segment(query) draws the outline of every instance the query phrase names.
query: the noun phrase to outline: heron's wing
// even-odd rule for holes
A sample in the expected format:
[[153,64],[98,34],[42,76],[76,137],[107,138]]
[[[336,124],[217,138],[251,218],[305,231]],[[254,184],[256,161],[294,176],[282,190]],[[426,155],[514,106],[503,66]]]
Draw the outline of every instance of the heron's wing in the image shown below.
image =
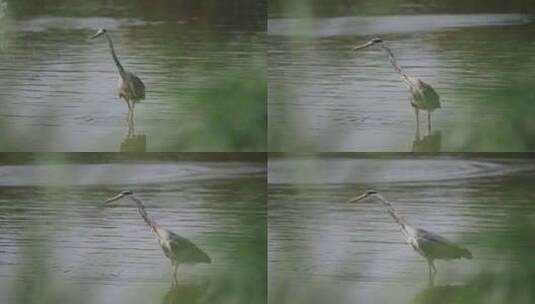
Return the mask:
[[200,263],[211,263],[211,259],[208,255],[189,240],[169,231],[170,239],[170,245],[174,256],[179,263],[189,264]]
[[438,94],[430,85],[419,79],[416,79],[417,82],[420,94],[422,94],[427,104],[433,109],[439,108],[441,107],[440,102],[440,98]]
[[134,94],[137,100],[145,99],[145,87],[143,82],[137,76],[130,72],[126,72],[129,82],[128,84],[130,88]]
[[420,248],[424,253],[430,257],[434,258],[443,259],[455,259],[463,257],[468,258],[472,257],[471,253],[466,249],[460,246],[437,234],[421,229],[417,229],[417,238],[418,244]]

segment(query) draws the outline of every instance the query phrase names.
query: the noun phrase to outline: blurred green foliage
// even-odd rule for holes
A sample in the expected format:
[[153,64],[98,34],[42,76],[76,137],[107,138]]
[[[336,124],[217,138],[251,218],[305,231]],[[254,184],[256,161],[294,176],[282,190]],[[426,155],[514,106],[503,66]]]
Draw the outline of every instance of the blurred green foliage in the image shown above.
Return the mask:
[[191,120],[187,123],[190,127],[185,130],[178,129],[174,144],[181,151],[266,151],[267,106],[263,101],[267,100],[267,91],[266,82],[261,69],[243,73],[229,72],[225,78],[213,84],[207,84],[204,90],[198,92],[193,98],[195,102],[194,109],[197,115],[192,116]]
[[[531,26],[523,27],[475,29],[460,31],[453,35],[446,33],[437,35],[436,43],[445,54],[440,56],[454,56],[459,51],[470,55],[463,58],[460,68],[465,71],[469,71],[477,65],[477,73],[483,75],[491,75],[494,86],[490,86],[487,80],[481,83],[477,77],[473,79],[459,76],[459,81],[455,83],[454,89],[459,96],[472,96],[471,99],[456,100],[456,102],[472,107],[473,111],[459,112],[456,118],[449,123],[457,125],[470,124],[476,113],[492,113],[496,115],[497,120],[481,120],[477,128],[465,126],[465,133],[461,136],[462,140],[458,142],[458,149],[462,151],[490,151],[494,152],[531,151],[535,150],[535,121],[532,116],[535,108],[535,93],[532,88],[532,82],[535,60],[529,55],[532,51],[530,40],[535,28]],[[481,47],[483,40],[485,48]]]

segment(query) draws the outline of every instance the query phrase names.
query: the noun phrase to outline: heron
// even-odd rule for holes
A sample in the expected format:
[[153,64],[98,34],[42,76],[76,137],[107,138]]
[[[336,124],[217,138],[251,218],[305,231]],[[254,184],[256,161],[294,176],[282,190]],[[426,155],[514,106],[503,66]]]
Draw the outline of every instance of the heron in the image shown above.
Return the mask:
[[166,257],[170,259],[173,276],[173,281],[177,283],[177,272],[180,264],[188,264],[192,265],[202,263],[210,264],[212,259],[202,250],[189,240],[161,227],[153,220],[149,217],[141,200],[136,197],[133,192],[129,190],[125,190],[113,197],[105,201],[106,205],[126,197],[136,204],[139,215],[150,228],[158,241]]
[[436,92],[431,86],[418,78],[407,75],[398,64],[391,49],[387,47],[381,38],[374,38],[365,44],[357,46],[353,48],[354,51],[364,49],[376,45],[386,51],[389,60],[396,72],[400,74],[402,80],[409,90],[411,94],[411,105],[414,109],[418,127],[419,125],[419,110],[427,111],[428,125],[428,130],[431,131],[431,112],[441,107],[439,95]]
[[458,245],[439,235],[429,231],[411,226],[404,218],[398,215],[392,204],[385,199],[381,194],[373,190],[370,190],[358,196],[347,201],[353,203],[368,199],[373,199],[381,203],[387,209],[387,213],[393,218],[395,222],[401,226],[401,231],[405,237],[408,245],[426,259],[428,267],[430,281],[432,281],[437,272],[434,262],[435,259],[444,260],[450,260],[464,258],[471,259],[472,255],[469,250]]
[[129,111],[128,120],[133,119],[133,111],[135,103],[145,99],[145,87],[143,83],[139,77],[130,72],[125,70],[121,64],[115,52],[113,43],[111,38],[106,29],[102,28],[97,31],[96,34],[89,38],[94,39],[103,36],[107,39],[110,49],[112,57],[118,69],[120,76],[118,87],[119,94],[119,98],[124,100],[127,104]]

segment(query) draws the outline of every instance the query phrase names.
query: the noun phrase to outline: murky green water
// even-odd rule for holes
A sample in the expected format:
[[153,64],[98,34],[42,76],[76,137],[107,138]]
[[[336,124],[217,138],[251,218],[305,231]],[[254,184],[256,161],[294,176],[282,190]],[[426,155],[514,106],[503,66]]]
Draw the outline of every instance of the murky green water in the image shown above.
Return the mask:
[[[535,193],[532,186],[535,168],[531,159],[497,159],[470,157],[464,158],[437,156],[431,157],[357,157],[343,156],[272,158],[269,165],[268,215],[269,235],[269,287],[271,303],[479,303],[481,294],[500,299],[508,293],[495,287],[492,294],[482,287],[474,286],[474,280],[482,273],[498,273],[495,280],[507,282],[514,276],[500,275],[500,271],[530,264],[530,260],[514,254],[518,248],[530,248],[530,242],[511,232],[515,223],[507,220],[512,214],[520,213],[529,219],[535,214]],[[437,261],[438,274],[431,289],[429,286],[426,261],[408,246],[398,226],[379,204],[371,202],[348,205],[347,200],[369,189],[375,189],[389,199],[400,214],[412,225],[440,234],[469,249],[475,257],[471,260]],[[453,296],[457,290],[474,289],[473,295],[450,302],[443,300]]]
[[[535,30],[532,16],[519,14],[499,15],[410,15],[339,17],[303,19],[269,19],[269,141],[271,151],[436,151],[518,151],[533,150],[535,129],[531,118],[533,111],[532,81],[535,69],[532,56],[535,51],[531,38]],[[434,112],[431,133],[427,129],[426,116],[421,113],[420,133],[417,132],[414,112],[409,103],[409,93],[389,63],[383,50],[371,48],[357,52],[350,50],[353,46],[366,42],[373,36],[381,36],[396,55],[399,63],[409,75],[417,77],[432,85],[441,97],[442,108]]]
[[[212,303],[220,300],[224,303],[264,303],[266,251],[265,164],[252,162],[145,161],[128,163],[115,161],[99,163],[20,165],[0,165],[0,298],[3,303],[34,303],[38,298],[40,303]],[[153,235],[130,202],[125,200],[107,208],[102,207],[103,200],[125,189],[131,189],[144,202],[147,211],[159,225],[193,241],[212,258],[212,263],[193,266],[184,265],[179,268],[178,285],[172,287],[170,264]]]
[[[118,151],[122,150],[151,151],[243,151],[265,150],[266,93],[264,51],[265,18],[261,13],[261,5],[223,5],[211,3],[198,4],[183,2],[182,6],[166,1],[152,1],[149,7],[142,1],[107,4],[96,2],[40,4],[30,1],[14,2],[6,2],[0,30],[0,116],[2,151]],[[136,106],[135,125],[130,128],[126,122],[127,106],[118,96],[118,74],[105,39],[88,40],[100,27],[108,29],[124,68],[140,77],[146,86],[146,99]]]

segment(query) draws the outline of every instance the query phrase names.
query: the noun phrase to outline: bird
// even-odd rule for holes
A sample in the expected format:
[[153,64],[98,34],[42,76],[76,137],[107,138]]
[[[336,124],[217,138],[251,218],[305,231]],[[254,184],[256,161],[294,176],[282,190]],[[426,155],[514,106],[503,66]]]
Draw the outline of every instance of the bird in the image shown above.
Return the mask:
[[118,69],[120,75],[118,91],[119,91],[119,98],[124,100],[127,103],[129,111],[128,119],[133,118],[133,111],[135,103],[145,99],[145,86],[141,79],[134,74],[130,72],[125,70],[121,64],[115,52],[113,43],[111,38],[106,29],[102,28],[97,31],[95,35],[94,35],[89,38],[94,39],[103,36],[107,39],[110,49],[112,57]]
[[393,218],[395,222],[401,226],[401,231],[405,237],[408,245],[426,259],[428,267],[430,282],[432,282],[437,270],[434,264],[434,259],[443,260],[450,260],[463,258],[472,259],[472,255],[469,250],[458,245],[439,235],[429,231],[411,226],[404,218],[398,215],[392,204],[385,199],[381,194],[373,190],[368,190],[362,194],[347,201],[353,203],[368,199],[374,199],[380,202],[387,209],[387,213]]
[[173,276],[173,281],[177,283],[177,272],[180,264],[197,264],[202,263],[211,264],[211,258],[202,250],[193,243],[187,239],[159,226],[156,222],[149,217],[141,200],[136,197],[133,192],[129,190],[125,190],[113,197],[105,201],[104,204],[106,205],[126,197],[136,204],[138,212],[143,220],[148,225],[158,241],[166,257],[170,259]]
[[398,64],[391,49],[386,46],[382,38],[375,37],[366,44],[357,46],[353,48],[354,51],[364,49],[372,46],[377,45],[386,51],[389,60],[396,72],[400,74],[402,80],[409,90],[411,95],[411,105],[414,109],[416,115],[417,125],[419,127],[419,110],[427,111],[428,127],[429,133],[431,129],[431,112],[441,107],[440,98],[436,91],[428,84],[418,78],[407,75]]

